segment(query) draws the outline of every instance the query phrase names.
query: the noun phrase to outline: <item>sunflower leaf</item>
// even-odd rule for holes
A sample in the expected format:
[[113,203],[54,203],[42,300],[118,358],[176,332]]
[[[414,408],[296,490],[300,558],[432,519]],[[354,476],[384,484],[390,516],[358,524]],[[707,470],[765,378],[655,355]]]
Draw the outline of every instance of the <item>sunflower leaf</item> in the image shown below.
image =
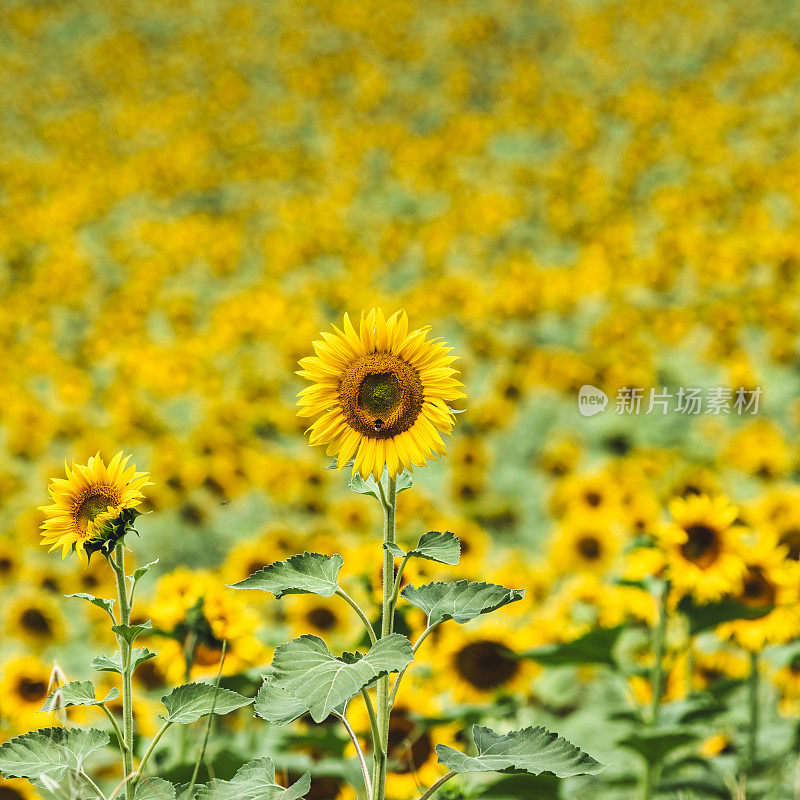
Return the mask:
[[132,596],[139,581],[155,566],[159,563],[159,559],[157,557],[155,560],[138,568],[134,571],[132,576],[128,576],[131,582],[131,594]]
[[[370,495],[381,501],[381,493],[377,482],[371,474],[364,479],[360,474],[356,473],[351,478],[348,485],[351,490],[357,493]],[[402,470],[396,477],[395,485],[397,494],[412,487],[413,483],[412,475],[406,470]],[[388,478],[388,469],[384,468],[381,480],[384,490],[384,494],[386,494],[386,490],[384,482],[384,478]]]
[[338,587],[337,579],[344,562],[342,556],[338,554],[330,556],[317,553],[303,552],[305,553],[292,556],[288,560],[275,562],[263,568],[244,580],[234,584],[231,588],[246,589],[257,589],[269,592],[280,598],[287,594],[315,594],[325,597],[334,595]]
[[523,599],[526,590],[509,589],[495,584],[460,580],[453,582],[435,582],[416,587],[411,585],[404,587],[400,595],[413,605],[423,610],[427,614],[429,627],[450,619],[460,623],[464,623],[480,615],[488,613],[508,604]]
[[190,724],[209,714],[223,715],[250,704],[253,700],[227,689],[204,683],[188,683],[175,688],[161,699],[169,714],[163,718],[172,723]]
[[112,688],[103,700],[95,699],[95,688],[91,681],[74,681],[58,688],[49,695],[40,712],[48,712],[57,709],[75,706],[86,706],[101,705],[115,699],[119,696],[119,692],[116,688]]
[[176,796],[176,788],[169,781],[156,777],[140,777],[137,782],[133,794],[133,800],[175,800]]
[[[122,674],[123,670],[122,662],[120,653],[118,651],[111,655],[102,655],[95,657],[92,661],[92,667],[98,671],[107,671]],[[156,657],[156,653],[146,648],[134,648],[132,651],[132,667],[134,672],[142,663]]]
[[691,729],[684,727],[676,727],[650,730],[637,730],[635,734],[621,739],[617,742],[619,746],[638,753],[647,763],[654,763],[662,760],[668,755],[675,750],[698,740],[698,734]]
[[112,631],[122,637],[129,645],[141,634],[152,630],[152,622],[149,620],[140,624],[128,625],[116,625],[112,626]]
[[445,745],[436,745],[438,761],[457,773],[482,772],[526,773],[536,775],[546,772],[561,777],[595,774],[604,769],[603,765],[564,738],[539,726],[501,734],[476,724],[472,729],[477,755],[469,756]]
[[86,600],[92,604],[106,611],[112,620],[113,623],[116,624],[116,620],[114,616],[113,609],[116,601],[113,599],[107,599],[101,598],[85,593],[75,593],[71,594],[65,595],[68,599],[73,597]]
[[276,686],[273,681],[266,679],[260,688],[255,698],[254,707],[255,714],[273,724],[280,726],[284,726],[292,722],[309,711],[308,704],[287,690]]
[[85,759],[92,753],[108,744],[109,736],[105,732],[94,729],[72,728],[45,728],[13,738],[0,747],[0,775],[8,778],[15,777],[40,779],[45,776],[53,781],[59,781],[69,769],[81,770]]
[[198,800],[299,800],[309,792],[311,784],[310,776],[307,772],[295,783],[287,788],[281,786],[276,782],[273,762],[268,758],[259,758],[242,766],[231,781],[216,779],[199,790]]
[[393,543],[383,544],[384,548],[397,557],[416,557],[451,565],[458,564],[461,550],[460,541],[452,532],[447,531],[443,533],[435,531],[429,531],[422,535],[418,543],[412,550],[405,552],[397,545]]
[[365,655],[358,653],[346,653],[340,658],[335,657],[319,637],[311,635],[303,635],[277,647],[272,662],[274,686],[287,691],[299,701],[307,703],[309,711],[315,722],[320,722],[327,718],[332,711],[353,697],[376,678],[389,673],[402,671],[414,659],[411,645],[406,637],[399,634],[392,634],[377,641]]
[[520,657],[531,659],[545,665],[603,664],[608,666],[615,667],[614,648],[625,626],[618,626],[609,628],[595,628],[584,635],[568,642],[549,644],[520,653]]
[[709,630],[723,623],[740,619],[750,620],[761,618],[774,610],[774,606],[749,606],[734,599],[727,598],[720,601],[706,604],[697,604],[688,594],[678,603],[678,610],[685,614],[689,622],[689,633],[693,635]]

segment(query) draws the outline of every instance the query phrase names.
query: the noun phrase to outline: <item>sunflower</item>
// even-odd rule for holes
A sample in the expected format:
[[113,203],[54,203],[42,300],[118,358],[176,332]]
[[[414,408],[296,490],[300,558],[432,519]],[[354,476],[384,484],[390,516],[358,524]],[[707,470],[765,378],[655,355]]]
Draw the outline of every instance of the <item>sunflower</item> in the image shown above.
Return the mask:
[[38,713],[49,694],[51,667],[32,655],[15,656],[5,662],[0,670],[0,717],[10,720],[21,729],[28,723],[32,726],[41,721],[38,717]]
[[327,455],[336,457],[339,470],[353,458],[353,472],[379,479],[386,465],[392,479],[404,468],[412,470],[414,464],[424,466],[428,458],[442,456],[447,452],[440,433],[450,433],[455,422],[454,414],[447,403],[465,397],[452,364],[456,359],[443,341],[427,339],[428,327],[409,332],[407,315],[403,311],[394,313],[387,321],[379,308],[366,313],[362,313],[358,333],[345,313],[342,330],[333,325],[334,333],[322,332],[323,340],[312,343],[317,355],[301,359],[299,375],[314,383],[299,393],[299,417],[318,417],[308,429],[311,445],[327,445]]
[[741,556],[742,546],[742,528],[733,524],[738,514],[738,509],[721,496],[713,498],[706,495],[692,495],[685,498],[676,498],[668,505],[674,522],[661,526],[656,536],[665,553],[671,581],[678,597],[690,593],[700,602],[718,601],[724,594],[736,592],[745,571],[745,565]]
[[7,604],[4,610],[5,627],[9,635],[23,641],[30,646],[36,648],[62,640],[64,636],[64,620],[59,608],[53,599],[42,593],[37,593],[18,597]]
[[40,796],[31,784],[25,779],[4,779],[0,784],[0,800],[39,800]]
[[572,512],[561,524],[551,543],[550,560],[556,570],[562,574],[570,574],[576,572],[585,572],[600,575],[605,574],[614,563],[621,550],[621,538],[613,519],[601,513]]
[[39,508],[48,517],[42,524],[42,545],[50,545],[50,551],[61,547],[63,559],[72,548],[83,560],[97,550],[108,552],[125,533],[137,513],[135,509],[144,498],[140,490],[148,484],[149,473],[137,473],[135,465],[127,466],[131,456],[123,457],[123,452],[115,454],[107,467],[98,454],[90,458],[85,466],[73,464],[71,469],[65,464],[66,478],[51,478],[49,490],[53,504]]
[[290,595],[285,598],[285,607],[286,615],[293,637],[308,633],[318,635],[331,645],[338,643],[345,647],[352,646],[359,639],[362,632],[362,625],[358,618],[346,604],[338,602],[336,598],[325,598],[315,595],[308,594],[304,595]]
[[795,655],[789,662],[777,670],[772,676],[772,680],[779,692],[780,699],[779,704],[781,714],[795,716],[800,710],[800,655]]

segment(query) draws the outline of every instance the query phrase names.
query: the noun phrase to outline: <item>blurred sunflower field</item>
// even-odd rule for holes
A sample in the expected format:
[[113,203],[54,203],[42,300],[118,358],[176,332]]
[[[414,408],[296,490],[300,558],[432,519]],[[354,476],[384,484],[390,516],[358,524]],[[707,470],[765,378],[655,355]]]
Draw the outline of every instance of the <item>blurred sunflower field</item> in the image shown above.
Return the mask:
[[[385,565],[402,556],[389,634],[425,641],[408,672],[399,664],[384,757],[385,800],[480,798],[504,800],[796,799],[800,794],[800,245],[796,229],[800,196],[800,5],[789,3],[456,0],[364,2],[220,0],[3,0],[0,20],[0,652],[0,800],[175,800],[231,800],[356,800],[372,787],[358,765],[373,723],[368,702],[316,712],[310,703],[294,716],[247,706],[291,660],[282,643],[312,634],[341,656],[336,668],[357,669],[386,608]],[[62,560],[63,530],[40,509],[88,475],[127,487],[112,510],[102,501],[81,524],[110,538]],[[40,728],[64,743],[77,728],[106,731],[112,744],[79,751],[76,773],[91,750],[91,778],[63,787],[65,763],[20,767],[20,736]],[[329,592],[234,590],[301,553],[341,556]],[[501,601],[437,625],[422,588],[463,580],[507,589]],[[350,346],[376,381],[347,388],[375,431],[371,449],[325,409],[347,393],[330,377]],[[123,548],[137,603],[113,633],[102,601],[120,590],[113,547]],[[530,725],[554,732],[586,769],[561,769],[530,754]],[[385,429],[384,404],[395,402],[391,369],[367,361],[385,349],[418,385]],[[424,325],[454,349],[432,366],[406,333]],[[212,705],[190,721],[174,686],[193,682],[214,692]],[[404,488],[390,514],[398,539],[380,551],[385,487]],[[159,779],[120,787],[120,751]],[[409,408],[423,420],[409,439],[387,438]],[[268,758],[275,773],[256,789],[248,766]],[[492,745],[508,759],[485,772]],[[96,694],[77,697],[75,683],[92,680]],[[526,758],[510,754],[513,729]],[[130,729],[122,697],[133,697]]]

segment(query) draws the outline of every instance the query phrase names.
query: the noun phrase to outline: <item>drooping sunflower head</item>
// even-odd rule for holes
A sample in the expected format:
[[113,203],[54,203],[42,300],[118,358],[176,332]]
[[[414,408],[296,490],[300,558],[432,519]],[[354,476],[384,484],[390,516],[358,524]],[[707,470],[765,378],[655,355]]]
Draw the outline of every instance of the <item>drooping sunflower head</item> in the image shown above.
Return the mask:
[[49,491],[53,504],[39,508],[47,515],[42,525],[42,542],[51,551],[60,547],[64,558],[73,549],[84,560],[99,550],[107,554],[129,529],[138,512],[135,508],[145,499],[140,489],[149,484],[149,474],[136,471],[135,464],[128,465],[132,456],[123,457],[123,452],[118,452],[106,466],[98,453],[84,465],[73,464],[71,468],[65,463],[66,478],[51,478]]
[[385,465],[393,478],[404,468],[411,470],[414,464],[424,466],[428,458],[445,455],[445,447],[441,434],[451,432],[455,419],[449,403],[465,396],[452,364],[456,359],[444,342],[428,339],[428,327],[409,332],[406,312],[396,312],[387,320],[379,308],[362,314],[358,333],[345,313],[342,329],[333,326],[333,333],[322,332],[323,341],[313,342],[316,355],[301,359],[299,375],[313,383],[298,394],[299,416],[317,417],[308,430],[311,445],[327,445],[327,455],[336,456],[339,470],[353,458],[353,472],[379,479]]

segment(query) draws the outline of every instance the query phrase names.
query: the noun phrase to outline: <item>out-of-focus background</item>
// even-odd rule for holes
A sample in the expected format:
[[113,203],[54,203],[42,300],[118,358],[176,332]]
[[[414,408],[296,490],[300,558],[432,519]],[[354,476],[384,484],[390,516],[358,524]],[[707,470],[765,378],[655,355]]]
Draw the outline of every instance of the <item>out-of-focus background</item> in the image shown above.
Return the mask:
[[[305,444],[293,403],[302,383],[293,371],[319,330],[366,307],[406,308],[413,326],[429,325],[456,346],[468,397],[446,460],[416,474],[416,490],[401,497],[401,535],[409,540],[430,527],[454,530],[472,543],[471,577],[524,582],[529,592],[507,641],[522,647],[535,643],[529,625],[540,576],[598,571],[553,539],[570,507],[610,500],[605,525],[634,535],[654,523],[662,500],[677,493],[723,490],[743,504],[782,490],[798,470],[800,247],[796,226],[800,193],[800,8],[792,2],[401,2],[324,2],[5,0],[0,8],[0,593],[0,729],[3,737],[28,729],[54,654],[73,678],[90,676],[83,643],[100,618],[61,594],[111,585],[99,565],[85,572],[36,545],[48,478],[61,473],[64,461],[126,450],[154,479],[133,557],[139,564],[158,556],[163,604],[174,609],[178,577],[191,586],[222,570],[224,580],[304,547],[361,553],[379,522],[376,508],[347,492],[345,475],[322,470],[329,460]],[[649,388],[761,388],[759,413],[645,413]],[[586,383],[606,391],[610,406],[592,418],[578,414],[577,391]],[[230,669],[268,662],[272,634],[258,634]],[[644,388],[641,413],[615,413],[621,387]]]

